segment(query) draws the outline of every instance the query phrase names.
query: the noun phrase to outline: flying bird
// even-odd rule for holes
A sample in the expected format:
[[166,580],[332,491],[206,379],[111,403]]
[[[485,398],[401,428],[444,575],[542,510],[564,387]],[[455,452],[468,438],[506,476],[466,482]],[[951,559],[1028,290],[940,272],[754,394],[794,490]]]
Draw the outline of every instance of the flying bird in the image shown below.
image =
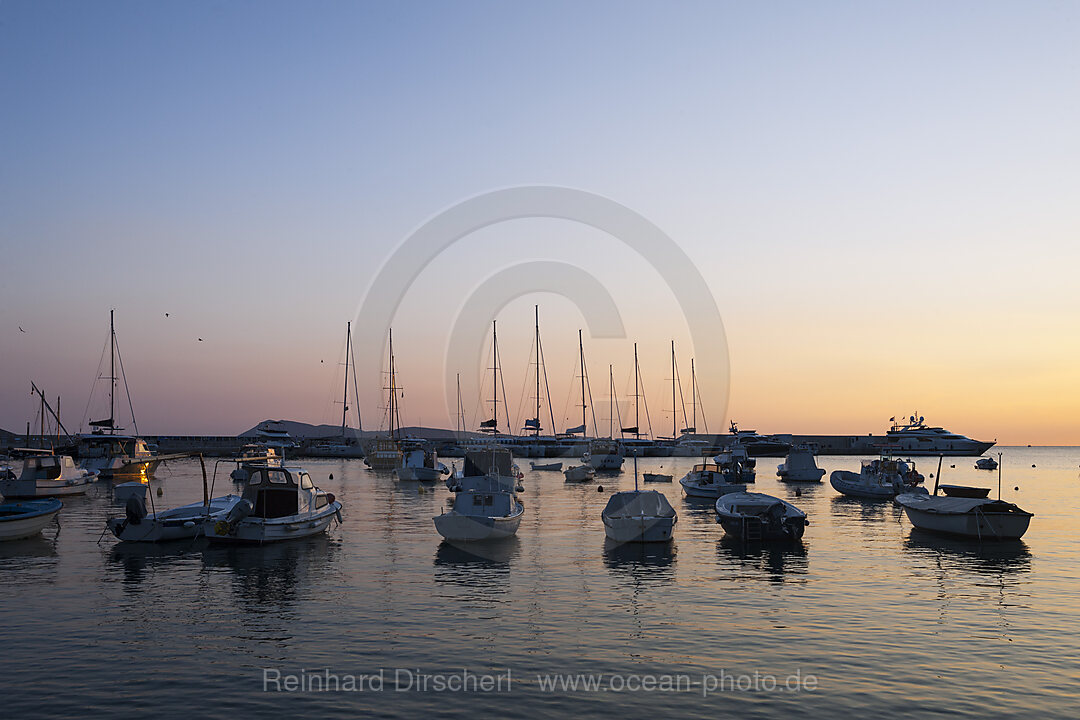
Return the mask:
[[169,317],[169,313],[167,312],[164,313],[164,314],[166,318]]
[[25,333],[26,331],[20,326],[17,328],[21,331],[19,332]]
[[202,338],[198,338],[198,342],[203,342],[203,339]]

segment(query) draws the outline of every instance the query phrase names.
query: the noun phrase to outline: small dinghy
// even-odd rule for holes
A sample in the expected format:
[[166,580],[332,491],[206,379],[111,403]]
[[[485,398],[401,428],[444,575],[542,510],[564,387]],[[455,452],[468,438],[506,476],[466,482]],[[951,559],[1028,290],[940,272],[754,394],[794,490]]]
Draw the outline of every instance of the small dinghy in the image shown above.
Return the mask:
[[952,497],[975,498],[985,498],[989,496],[990,488],[984,488],[967,486],[943,484],[938,487],[946,496]]
[[998,467],[998,462],[992,457],[983,457],[975,462],[975,468],[982,470],[996,470]]
[[642,473],[642,478],[644,482],[661,483],[669,483],[673,481],[673,476],[669,474]]
[[524,505],[517,497],[512,485],[508,486],[504,479],[496,476],[487,478],[473,476],[467,479],[467,486],[456,493],[452,509],[433,518],[436,530],[449,541],[474,541],[495,540],[512,537],[516,534],[524,512]]
[[53,519],[63,507],[63,503],[56,499],[45,499],[14,502],[0,502],[0,541],[25,539],[34,536],[51,523]]
[[531,469],[535,471],[553,471],[557,472],[562,471],[563,462],[556,462],[552,463],[540,464],[534,462],[530,462]]
[[565,482],[585,482],[594,479],[596,472],[594,468],[588,465],[582,465],[578,466],[572,466],[564,471]]
[[807,520],[805,513],[793,505],[779,498],[761,493],[738,492],[724,495],[717,500],[715,508],[718,520],[727,534],[743,540],[797,540],[802,537]]
[[331,493],[325,492],[314,485],[307,471],[294,467],[251,467],[251,476],[244,488],[242,498],[221,515],[208,517],[203,520],[203,533],[212,542],[261,544],[307,537],[323,533],[335,518],[340,524],[342,506]]
[[801,444],[793,447],[789,452],[784,462],[778,466],[777,474],[781,481],[795,483],[814,483],[821,482],[826,470],[817,467],[813,450],[809,445]]
[[417,448],[404,452],[402,465],[394,470],[398,480],[405,481],[435,482],[450,474],[450,470],[442,463],[438,461],[437,453],[433,450],[428,448]]

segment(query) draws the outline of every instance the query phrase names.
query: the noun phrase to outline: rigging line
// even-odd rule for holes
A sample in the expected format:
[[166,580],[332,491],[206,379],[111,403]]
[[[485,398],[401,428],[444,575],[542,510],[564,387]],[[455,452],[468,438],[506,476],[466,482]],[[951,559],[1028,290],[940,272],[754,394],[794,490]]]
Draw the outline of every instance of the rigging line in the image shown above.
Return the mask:
[[123,380],[126,394],[132,419],[133,428],[137,437],[140,434],[138,429],[129,388],[126,379],[126,375],[122,359],[122,355],[119,347],[119,343],[114,340],[114,344],[116,349],[116,353],[119,363],[121,371],[121,376]]
[[677,358],[674,363],[676,384],[677,384],[679,400],[682,408],[683,422],[683,427],[685,428],[690,427],[687,421],[687,417],[685,404],[685,400],[681,383],[681,379],[678,367]]
[[506,384],[502,368],[501,359],[501,353],[498,352],[497,345],[496,347],[496,367],[502,387],[504,413],[507,422],[508,432],[511,436],[514,434],[510,423],[506,393]]
[[[523,379],[523,383],[517,409],[515,413],[515,427],[520,418],[521,418],[526,389],[529,383],[528,373],[526,373]],[[530,353],[529,360],[532,360],[532,348],[530,348]]]
[[354,391],[354,401],[356,406],[357,426],[358,433],[362,432],[362,422],[360,404],[358,392],[358,387],[356,379],[356,366],[355,355],[352,347],[350,344],[348,351],[352,361],[352,371]]
[[557,432],[553,414],[552,399],[546,369],[546,361],[544,357],[542,346],[542,339],[538,342],[539,360],[543,369],[544,389],[549,408],[550,428],[550,433],[554,436]]
[[109,340],[107,339],[103,347],[95,375],[95,377],[83,416],[80,422],[78,433],[82,433],[84,424],[89,416],[89,408],[92,403],[97,383],[101,378],[101,372],[106,349],[109,345]]
[[705,433],[708,434],[708,430],[707,419],[704,408],[699,385],[695,381],[695,389],[697,406],[700,410]]
[[640,393],[646,413],[647,422],[649,427],[649,436],[651,440],[654,437],[653,430],[651,423],[644,386],[643,376],[638,368],[638,376],[641,381],[641,388]]
[[599,437],[596,420],[595,407],[591,390],[591,384],[587,370],[587,363],[584,358],[584,354],[582,354],[582,366],[584,370],[584,378],[588,396],[594,430],[594,438]]

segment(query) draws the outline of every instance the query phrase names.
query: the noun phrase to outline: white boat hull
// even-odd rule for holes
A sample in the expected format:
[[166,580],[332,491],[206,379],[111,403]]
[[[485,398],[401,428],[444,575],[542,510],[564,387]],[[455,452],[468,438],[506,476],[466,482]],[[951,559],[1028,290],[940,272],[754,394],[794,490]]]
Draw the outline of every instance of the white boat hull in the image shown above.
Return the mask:
[[726,494],[746,491],[746,485],[733,484],[727,483],[717,483],[699,484],[685,477],[679,480],[686,495],[690,497],[709,499],[716,499]]
[[606,537],[613,541],[621,543],[640,542],[667,542],[672,539],[674,527],[677,521],[675,517],[642,516],[632,517],[620,517],[614,518],[602,515]]
[[9,480],[0,483],[0,494],[7,498],[18,499],[25,499],[74,496],[86,494],[88,486],[97,476],[92,473],[88,473],[82,476],[68,480],[51,481],[41,480],[37,481]]
[[888,484],[869,482],[864,476],[859,473],[837,470],[830,475],[830,483],[834,489],[845,495],[862,499],[879,500],[893,498],[902,493],[929,494],[925,488],[917,486],[910,486],[899,484]]
[[[55,507],[38,512],[34,512],[27,508],[28,518],[17,515],[6,517],[0,514],[0,541],[10,541],[28,538],[38,534],[43,529],[49,525],[63,507],[62,503],[57,502]],[[5,511],[17,511],[26,503],[4,503]]]
[[203,522],[203,532],[211,542],[230,543],[262,544],[308,537],[325,532],[335,518],[340,522],[341,503],[336,501],[315,512],[270,519],[247,517],[232,526],[223,519],[210,518]]
[[474,541],[493,540],[507,538],[515,535],[519,527],[523,512],[507,517],[489,517],[466,515],[451,511],[433,518],[436,529],[446,540],[457,541]]
[[438,481],[446,475],[438,469],[426,467],[411,467],[406,465],[395,470],[398,480],[405,481],[434,482]]

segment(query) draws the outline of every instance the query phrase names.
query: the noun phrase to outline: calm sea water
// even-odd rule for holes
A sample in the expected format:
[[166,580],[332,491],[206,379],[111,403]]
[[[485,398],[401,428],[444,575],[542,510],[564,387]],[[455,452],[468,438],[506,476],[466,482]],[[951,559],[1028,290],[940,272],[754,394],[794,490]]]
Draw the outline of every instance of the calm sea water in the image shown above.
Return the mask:
[[[661,488],[680,512],[675,541],[668,547],[608,547],[599,516],[610,490],[633,487],[632,471],[596,484],[565,485],[560,474],[525,472],[526,515],[517,538],[475,555],[442,542],[431,522],[450,497],[443,487],[429,493],[370,472],[358,461],[309,461],[300,463],[344,502],[345,523],[324,537],[259,548],[208,548],[203,541],[152,547],[125,546],[100,535],[106,515],[122,513],[105,482],[66,504],[59,523],[36,539],[0,545],[0,692],[7,717],[64,717],[82,714],[169,719],[256,713],[435,718],[494,713],[505,718],[563,717],[570,713],[714,717],[734,712],[745,718],[864,716],[914,717],[955,716],[1070,718],[1080,716],[1080,554],[1075,523],[1080,516],[1080,448],[1004,448],[1004,497],[1037,514],[1023,543],[981,546],[919,534],[893,506],[843,499],[827,484],[802,488],[801,498],[774,478],[776,460],[759,459],[757,490],[787,498],[807,511],[812,521],[800,545],[745,548],[725,540],[709,504],[688,502],[677,483]],[[265,691],[264,678],[319,674],[383,676],[383,684],[348,692]],[[199,463],[189,459],[161,469],[152,484],[159,507],[201,500]],[[511,673],[495,692],[439,690],[432,678],[420,689],[420,675],[443,675],[452,688],[465,669],[474,676]],[[996,486],[996,473],[974,471],[971,457],[945,460],[945,481]],[[555,675],[591,675],[597,690],[544,687]],[[643,459],[640,468],[683,475],[693,459]],[[858,458],[825,457],[819,463],[828,470],[858,467]],[[223,464],[217,488],[233,488]],[[936,470],[936,459],[918,463],[925,475]]]

